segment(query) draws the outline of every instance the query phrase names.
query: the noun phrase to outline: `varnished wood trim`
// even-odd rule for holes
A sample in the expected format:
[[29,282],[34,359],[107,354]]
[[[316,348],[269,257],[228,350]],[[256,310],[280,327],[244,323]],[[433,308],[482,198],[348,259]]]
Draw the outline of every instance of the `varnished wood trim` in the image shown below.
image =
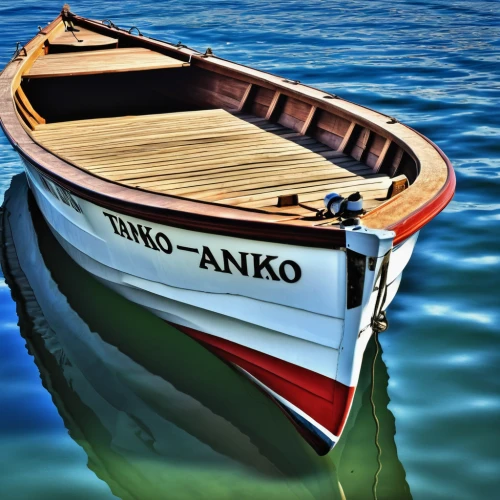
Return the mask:
[[19,112],[22,118],[32,131],[33,130],[34,130],[38,124],[36,120],[33,118],[24,105],[24,104],[20,99],[17,93],[16,93],[14,97],[14,100],[16,104],[18,112]]
[[[382,228],[394,231],[396,235],[392,245],[399,244],[417,232],[434,218],[447,206],[454,196],[456,185],[456,179],[454,170],[450,161],[439,147],[420,133],[409,127],[405,126],[432,146],[439,155],[446,166],[446,178],[441,187],[436,194],[413,210],[408,205],[415,192],[415,186],[411,186],[402,193],[368,213],[363,219],[368,227]],[[423,180],[418,178],[415,184],[421,184]],[[395,221],[388,224],[384,222],[389,220]],[[424,164],[424,168],[430,167]],[[406,212],[404,216],[401,212]]]
[[378,172],[380,169],[385,159],[387,153],[391,144],[391,140],[390,139],[386,139],[382,150],[373,168],[373,172]]
[[45,53],[44,43],[54,38],[64,31],[64,26],[61,17],[59,16],[43,31],[39,33],[25,45],[27,56],[19,56],[8,66],[13,65],[16,71],[10,83],[11,91],[17,89],[20,85],[22,76],[25,71],[27,71],[39,56]]
[[316,106],[311,106],[311,109],[306,119],[300,132],[301,136],[306,134],[308,129],[311,124],[316,112],[317,108]]
[[[348,152],[352,155],[352,157],[359,161],[363,161],[368,143],[370,139],[371,133],[369,129],[363,128],[360,133],[355,143],[353,142],[352,146]],[[359,151],[351,151],[355,148],[359,149]],[[361,139],[361,144],[360,142]]]
[[62,16],[60,15],[53,20],[55,21],[53,21],[43,28],[40,32],[40,34],[47,35],[62,21]]
[[281,95],[280,91],[276,91],[272,100],[269,107],[265,117],[266,120],[270,120],[275,110]]
[[356,122],[351,122],[351,123],[338,149],[339,152],[343,152],[345,149],[351,137],[356,126]]
[[402,148],[398,148],[398,149],[395,154],[393,159],[389,175],[392,177],[396,174],[404,153],[404,151]]
[[37,113],[32,106],[24,92],[21,86],[17,88],[16,95],[17,93],[19,99],[23,104],[24,106],[31,115],[37,122],[39,124],[45,124],[46,120]]
[[389,189],[388,194],[388,198],[392,198],[403,192],[409,185],[407,177],[403,174],[392,179],[392,184]]
[[244,93],[238,106],[237,111],[242,111],[245,106],[250,95],[252,90],[253,86],[252,84],[248,84],[247,88]]

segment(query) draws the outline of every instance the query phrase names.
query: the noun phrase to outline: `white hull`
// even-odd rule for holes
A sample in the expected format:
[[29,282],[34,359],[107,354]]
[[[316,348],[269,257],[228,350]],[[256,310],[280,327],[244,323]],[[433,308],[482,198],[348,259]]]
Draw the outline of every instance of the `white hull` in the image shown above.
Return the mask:
[[[357,303],[353,306],[349,294],[347,250],[314,248],[243,239],[165,226],[112,212],[75,196],[43,177],[33,165],[25,162],[29,185],[44,216],[59,242],[76,262],[107,285],[128,299],[145,307],[161,318],[180,327],[205,344],[211,344],[219,355],[228,345],[238,349],[225,359],[234,363],[234,355],[241,356],[241,347],[252,356],[257,353],[268,360],[282,360],[288,369],[295,367],[349,389],[349,398],[344,401],[335,425],[329,429],[313,417],[299,394],[295,404],[253,374],[252,378],[297,416],[309,422],[330,447],[336,442],[344,423],[358,379],[363,353],[372,332],[371,324],[377,301],[381,265],[392,246],[393,232],[366,229],[345,231],[348,250],[367,257]],[[408,262],[417,238],[416,234],[392,250],[387,281],[388,285],[383,310],[390,304],[398,288],[402,271]],[[245,372],[248,367],[236,362]]]

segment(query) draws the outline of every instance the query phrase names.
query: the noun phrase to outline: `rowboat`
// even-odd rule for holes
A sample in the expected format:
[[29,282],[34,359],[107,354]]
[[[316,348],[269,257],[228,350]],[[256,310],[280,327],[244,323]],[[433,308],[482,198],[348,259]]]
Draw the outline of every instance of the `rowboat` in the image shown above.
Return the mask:
[[209,49],[204,52],[144,36],[137,28],[121,29],[108,20],[101,22],[74,15],[66,5],[62,13],[15,54],[0,76],[0,126],[24,163],[29,186],[48,225],[67,253],[87,271],[131,301],[140,304],[191,337],[245,374],[277,403],[320,455],[328,452],[338,440],[348,415],[359,375],[362,356],[370,336],[386,328],[385,311],[395,295],[421,228],[444,208],[454,195],[455,179],[452,166],[440,149],[425,137],[395,119],[308,86],[219,58]]

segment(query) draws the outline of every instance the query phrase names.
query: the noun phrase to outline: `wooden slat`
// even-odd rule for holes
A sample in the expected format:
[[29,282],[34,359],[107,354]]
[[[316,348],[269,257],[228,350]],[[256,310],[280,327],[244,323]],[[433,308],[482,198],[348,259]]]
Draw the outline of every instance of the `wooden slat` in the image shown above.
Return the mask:
[[[322,161],[320,157],[306,152],[284,151],[268,151],[258,155],[253,152],[245,152],[243,148],[238,153],[233,155],[229,154],[224,156],[216,155],[204,158],[197,155],[193,158],[170,159],[168,155],[156,156],[148,159],[130,160],[127,155],[121,161],[113,158],[112,162],[104,163],[97,160],[89,161],[79,160],[78,163],[102,175],[109,175],[113,172],[139,171],[143,172],[159,170],[169,172],[171,168],[187,170],[202,168],[204,171],[212,165],[219,167],[227,167],[241,165],[255,166],[264,163],[281,163],[285,161],[291,161],[298,164],[307,161],[312,161],[318,166],[331,166],[332,161]],[[358,163],[350,159],[351,165],[357,165]],[[64,155],[64,149],[59,154]],[[339,163],[345,163],[342,159]]]
[[[235,135],[224,137],[222,141],[218,141],[216,136],[199,142],[191,141],[174,141],[168,145],[161,137],[134,144],[125,143],[120,150],[120,165],[123,165],[125,155],[127,160],[138,160],[142,158],[151,159],[155,156],[165,156],[172,160],[180,156],[184,158],[190,155],[200,154],[205,157],[218,153],[222,147],[226,151],[235,150],[242,147],[247,148],[254,146],[273,146],[273,139],[260,136]],[[97,160],[103,167],[107,158],[111,158],[117,155],[117,146],[120,146],[115,142],[110,142],[97,151],[91,146],[86,145],[73,157],[88,161]],[[306,143],[301,146],[311,146],[311,151],[324,152],[322,147],[313,143]],[[64,150],[64,144],[46,141],[54,150]]]
[[393,159],[390,171],[390,177],[394,177],[397,172],[398,169],[402,159],[404,153],[403,149],[399,147],[397,150],[395,155]]
[[87,52],[52,54],[39,57],[25,75],[30,78],[51,77],[56,77],[102,73],[110,73],[182,67],[189,64],[184,62],[144,48],[122,48],[106,50],[96,50]]
[[350,153],[354,158],[361,161],[364,158],[366,149],[371,136],[370,130],[364,127],[361,132],[360,136],[357,141],[354,145]]
[[26,109],[36,121],[39,124],[45,124],[46,120],[37,113],[29,101],[23,90],[21,86],[20,85],[16,91],[17,96],[19,99],[23,104],[23,105]]
[[[180,152],[184,158],[189,147],[189,153],[194,154],[198,151],[211,154],[221,148],[232,149],[243,146],[247,148],[269,144],[273,145],[274,141],[272,137],[254,134],[250,135],[244,133],[221,137],[220,142],[218,136],[212,136],[198,141],[191,139],[179,139],[167,143],[165,138],[160,137],[146,138],[131,144],[126,141],[121,147],[121,152],[129,158],[133,158],[134,153],[150,158],[152,153],[167,153],[172,158],[176,156],[176,152]],[[92,145],[82,145],[78,156],[85,159],[97,158],[101,163],[106,157],[115,155],[117,146],[121,144],[116,141],[111,141],[97,151]],[[324,155],[329,151],[322,145],[311,140],[307,141],[297,141],[295,149],[299,146]],[[55,141],[44,141],[55,149],[63,149],[65,144]]]
[[306,119],[300,132],[301,135],[305,135],[314,117],[317,107],[312,105],[309,113]]
[[338,148],[338,152],[339,151],[343,152],[346,147],[353,132],[355,128],[356,124],[355,122],[351,122],[351,123],[341,143]]
[[[310,154],[285,145],[275,146],[271,143],[256,146],[254,151],[249,150],[252,146],[238,142],[233,147],[226,146],[223,152],[214,148],[210,150],[194,148],[188,151],[185,147],[185,155],[179,147],[176,151],[169,150],[155,152],[152,148],[145,153],[122,150],[117,153],[112,153],[107,150],[107,156],[89,158],[84,155],[72,155],[73,160],[83,165],[92,167],[99,172],[108,172],[116,169],[125,170],[129,164],[136,168],[139,163],[144,168],[160,163],[167,168],[171,165],[187,167],[192,164],[199,165],[202,161],[206,166],[211,162],[219,161],[223,164],[230,163],[240,163],[249,158],[250,163],[255,163],[260,160],[274,160],[292,156],[298,159]],[[52,148],[53,150],[64,154],[65,149]],[[327,165],[326,161],[322,164]]]
[[[152,191],[216,203],[255,208],[272,206],[281,194],[299,194],[301,201],[312,200],[319,203],[327,192],[336,191],[346,195],[358,190],[386,198],[390,181],[387,175],[373,173],[371,168],[354,159],[317,142],[312,138],[257,117],[241,114],[235,115],[219,109],[141,116],[133,116],[87,120],[37,126],[32,133],[36,140],[62,158],[109,180]],[[315,112],[311,108],[306,121],[311,123]]]
[[268,120],[270,119],[274,111],[279,100],[281,95],[279,91],[276,91],[268,109],[266,114],[265,119]]
[[279,190],[274,186],[256,189],[250,189],[238,191],[232,191],[206,196],[203,194],[196,198],[208,201],[213,201],[224,200],[224,202],[231,202],[237,199],[238,203],[249,201],[255,201],[281,195],[300,193],[316,192],[322,190],[325,194],[336,189],[356,187],[362,188],[366,188],[372,184],[376,184],[379,190],[383,185],[386,190],[391,186],[392,182],[386,175],[381,178],[359,178],[352,180],[341,180],[337,182],[329,182],[305,183],[293,186],[279,186]]
[[[301,175],[291,176],[287,174],[276,176],[265,176],[258,182],[249,182],[248,179],[241,179],[224,182],[219,182],[211,184],[196,185],[186,188],[184,183],[177,184],[169,182],[165,183],[166,188],[173,194],[181,196],[185,196],[195,193],[199,197],[219,196],[222,190],[226,196],[241,189],[250,187],[253,193],[262,188],[267,193],[271,188],[275,190],[290,189],[301,189],[307,187],[311,187],[328,183],[355,180],[363,181],[371,177],[359,176],[353,173],[346,171],[334,173],[330,172],[320,175]],[[161,188],[163,184],[160,184],[156,187]]]
[[246,102],[249,96],[252,89],[252,84],[249,84],[246,89],[242,97],[238,106],[237,111],[241,111],[245,105]]
[[[197,178],[205,182],[213,175],[227,175],[236,174],[248,179],[249,185],[252,181],[252,174],[256,173],[265,178],[267,175],[281,171],[292,172],[303,170],[305,176],[309,173],[322,169],[313,162],[308,163],[304,162],[297,165],[293,159],[289,159],[279,162],[266,162],[251,164],[248,163],[226,166],[211,165],[206,167],[176,168],[169,169],[166,173],[163,169],[130,171],[127,173],[122,173],[118,170],[112,173],[98,174],[110,179],[132,185],[136,185],[139,183],[148,189],[156,184],[168,180],[173,181],[177,179],[182,180]],[[363,174],[367,173],[365,168],[361,167],[350,167],[348,171]],[[329,168],[333,175],[338,169],[347,170],[340,167],[332,167]]]
[[[185,168],[181,168],[174,167],[167,170],[164,169],[150,170],[137,169],[122,173],[119,170],[111,174],[107,172],[106,177],[118,181],[129,182],[140,181],[142,185],[148,186],[150,182],[161,181],[167,179],[192,179],[193,177],[203,179],[234,174],[251,178],[253,173],[263,177],[271,172],[276,172],[282,170],[293,172],[297,170],[312,171],[314,172],[326,168],[321,165],[317,165],[313,159],[309,159],[298,161],[294,159],[285,159],[287,160],[246,164],[240,164],[227,167],[215,165],[202,168],[197,167]],[[362,165],[345,169],[340,166],[329,165],[327,168],[333,172],[338,169],[362,173],[367,169]]]
[[30,128],[32,130],[33,130],[37,127],[38,123],[29,112],[26,108],[24,104],[19,98],[17,92],[14,96],[14,101],[20,114]]
[[382,151],[381,151],[377,160],[373,168],[374,172],[378,172],[380,169],[391,144],[391,140],[390,139],[386,139]]
[[165,178],[153,181],[140,182],[142,186],[152,188],[164,186],[168,187],[173,193],[175,189],[183,189],[182,194],[184,195],[189,192],[198,192],[204,189],[225,189],[240,185],[250,185],[254,188],[265,186],[277,185],[285,181],[290,183],[294,180],[299,180],[303,182],[306,180],[311,181],[322,179],[328,180],[345,177],[355,177],[358,173],[371,175],[365,170],[364,172],[351,172],[344,169],[340,169],[332,171],[332,169],[315,169],[312,173],[309,165],[307,168],[290,170],[286,169],[276,171],[258,172],[245,171],[235,175],[228,175],[216,178],[214,177],[198,176],[190,181],[183,178]]

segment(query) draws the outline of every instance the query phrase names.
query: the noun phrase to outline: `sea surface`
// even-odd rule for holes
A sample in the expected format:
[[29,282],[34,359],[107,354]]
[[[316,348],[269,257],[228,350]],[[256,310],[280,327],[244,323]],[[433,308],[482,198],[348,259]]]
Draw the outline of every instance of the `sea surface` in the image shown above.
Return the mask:
[[[17,234],[22,252],[3,251],[11,272],[0,284],[0,499],[6,499],[248,499],[500,499],[500,278],[500,2],[496,0],[288,1],[284,0],[182,1],[157,2],[90,0],[70,5],[75,13],[98,19],[110,19],[120,27],[138,26],[145,34],[202,50],[209,46],[219,56],[309,84],[397,118],[434,140],[453,162],[457,177],[457,194],[446,210],[423,230],[397,296],[388,312],[391,327],[368,345],[352,412],[340,443],[328,457],[318,457],[271,402],[242,377],[185,336],[105,288],[75,265],[54,241],[28,195],[21,163],[4,137],[0,136],[0,198],[8,191],[9,208],[17,217],[3,217],[4,238]],[[21,2],[0,1],[0,68],[10,60],[17,40],[23,44],[57,15],[63,2],[25,0]]]

